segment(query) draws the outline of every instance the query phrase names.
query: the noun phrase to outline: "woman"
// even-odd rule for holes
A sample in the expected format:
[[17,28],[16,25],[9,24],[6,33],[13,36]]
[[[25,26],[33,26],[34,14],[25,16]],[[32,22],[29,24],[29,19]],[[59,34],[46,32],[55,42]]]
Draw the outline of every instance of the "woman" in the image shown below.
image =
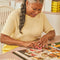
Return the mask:
[[[3,50],[3,53],[7,52],[19,46],[27,47],[38,48],[47,46],[47,42],[48,40],[52,40],[55,36],[55,32],[53,28],[49,23],[45,15],[43,15],[45,14],[41,12],[43,4],[43,0],[26,0],[28,1],[24,0],[24,2],[21,7],[21,9],[18,9],[12,12],[7,19],[6,23],[1,33],[1,42],[7,44],[5,45],[4,46],[2,50]],[[42,36],[43,31],[44,33],[45,31],[46,35]]]

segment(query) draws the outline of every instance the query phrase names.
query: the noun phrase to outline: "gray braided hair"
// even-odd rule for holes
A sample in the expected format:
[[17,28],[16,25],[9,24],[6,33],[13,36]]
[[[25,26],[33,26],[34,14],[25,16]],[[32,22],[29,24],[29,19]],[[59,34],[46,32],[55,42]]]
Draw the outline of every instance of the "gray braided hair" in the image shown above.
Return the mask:
[[23,4],[21,6],[21,11],[20,20],[19,25],[20,23],[19,28],[21,34],[22,32],[21,31],[23,27],[25,22],[25,18],[26,10],[26,0],[24,0]]

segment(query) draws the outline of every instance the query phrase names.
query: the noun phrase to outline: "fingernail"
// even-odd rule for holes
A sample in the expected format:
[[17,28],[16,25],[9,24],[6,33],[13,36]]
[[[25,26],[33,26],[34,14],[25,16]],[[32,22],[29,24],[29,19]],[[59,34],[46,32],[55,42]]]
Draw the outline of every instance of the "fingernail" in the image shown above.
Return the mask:
[[44,45],[43,46],[44,48]]
[[38,48],[38,46],[37,46],[34,48]]
[[42,47],[41,47],[37,49],[42,49]]

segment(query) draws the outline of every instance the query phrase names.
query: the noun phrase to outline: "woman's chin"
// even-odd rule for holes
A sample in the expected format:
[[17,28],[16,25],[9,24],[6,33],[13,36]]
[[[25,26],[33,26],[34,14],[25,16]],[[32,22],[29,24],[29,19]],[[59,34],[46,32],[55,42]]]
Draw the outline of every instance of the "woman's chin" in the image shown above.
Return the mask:
[[31,15],[31,17],[35,17],[37,15]]
[[28,15],[31,17],[35,17],[37,15]]

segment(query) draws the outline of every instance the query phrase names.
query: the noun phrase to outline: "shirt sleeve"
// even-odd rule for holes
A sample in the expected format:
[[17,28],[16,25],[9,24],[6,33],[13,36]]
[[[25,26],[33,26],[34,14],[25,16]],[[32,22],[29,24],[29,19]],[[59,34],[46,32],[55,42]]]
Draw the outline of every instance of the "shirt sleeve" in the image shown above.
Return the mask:
[[52,30],[54,30],[54,29],[50,23],[49,22],[46,16],[45,17],[45,13],[43,17],[43,23],[44,21],[43,26],[43,30],[46,34],[47,33]]
[[1,32],[2,33],[9,36],[14,32],[15,28],[15,23],[16,17],[14,12],[12,12],[8,17],[4,26]]

